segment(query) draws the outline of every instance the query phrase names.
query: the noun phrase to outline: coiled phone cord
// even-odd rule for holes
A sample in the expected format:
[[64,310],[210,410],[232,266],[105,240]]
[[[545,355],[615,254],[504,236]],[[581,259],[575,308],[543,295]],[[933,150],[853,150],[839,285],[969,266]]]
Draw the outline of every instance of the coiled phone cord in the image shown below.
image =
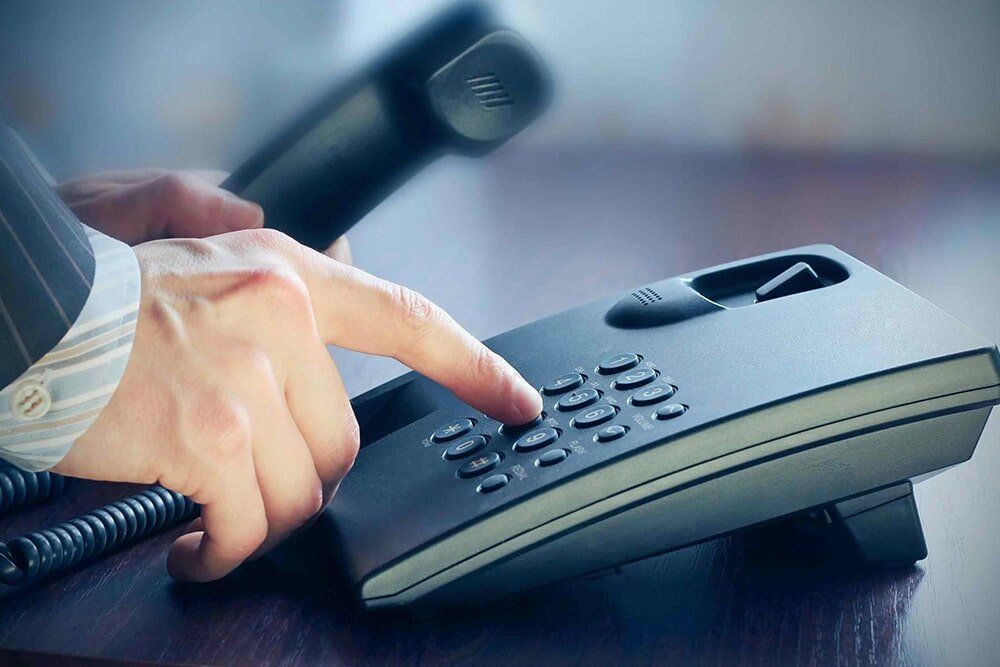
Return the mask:
[[[0,583],[10,586],[26,585],[90,559],[102,557],[123,546],[191,519],[198,514],[197,504],[182,495],[159,486],[153,486],[70,520],[0,543]],[[0,514],[50,499],[62,493],[69,479],[49,472],[31,473],[0,463]]]

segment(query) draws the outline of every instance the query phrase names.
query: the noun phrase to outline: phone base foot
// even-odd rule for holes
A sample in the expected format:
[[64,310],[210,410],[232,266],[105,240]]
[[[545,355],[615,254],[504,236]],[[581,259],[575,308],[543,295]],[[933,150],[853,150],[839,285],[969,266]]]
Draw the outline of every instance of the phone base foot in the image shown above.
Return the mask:
[[927,557],[927,549],[910,481],[868,493],[831,505],[828,510],[833,520],[844,532],[862,559],[868,564],[888,566],[910,565]]

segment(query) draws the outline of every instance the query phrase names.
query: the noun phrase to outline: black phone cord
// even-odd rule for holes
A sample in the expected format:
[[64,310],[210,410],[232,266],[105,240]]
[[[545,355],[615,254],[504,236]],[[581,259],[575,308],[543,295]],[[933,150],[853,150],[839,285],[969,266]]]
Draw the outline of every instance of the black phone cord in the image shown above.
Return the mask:
[[[153,486],[67,521],[0,543],[0,583],[10,586],[22,586],[75,566],[82,562],[102,557],[123,546],[194,518],[198,513],[198,506],[183,495],[159,486]],[[3,464],[0,468],[0,514],[45,501],[62,493],[69,479],[49,472],[31,473]]]

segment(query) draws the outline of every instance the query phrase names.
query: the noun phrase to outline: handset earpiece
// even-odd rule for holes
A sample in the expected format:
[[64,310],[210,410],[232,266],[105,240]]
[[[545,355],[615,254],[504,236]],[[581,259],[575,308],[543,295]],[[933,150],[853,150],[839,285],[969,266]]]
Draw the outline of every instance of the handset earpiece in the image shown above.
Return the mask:
[[283,231],[305,245],[323,250],[420,168],[447,152],[471,156],[486,154],[529,125],[547,107],[551,88],[548,74],[529,44],[515,32],[490,25],[482,5],[466,5],[440,16],[345,84],[337,86],[279,135],[233,172],[221,187],[263,206],[266,226]]

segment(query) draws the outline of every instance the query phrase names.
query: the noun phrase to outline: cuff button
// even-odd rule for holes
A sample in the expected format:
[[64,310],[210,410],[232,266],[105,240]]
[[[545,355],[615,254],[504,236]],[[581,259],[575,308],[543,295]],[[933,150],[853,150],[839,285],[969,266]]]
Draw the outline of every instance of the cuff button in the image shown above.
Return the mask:
[[52,406],[52,397],[45,384],[36,379],[27,379],[17,384],[10,399],[11,410],[17,418],[23,421],[31,421],[45,416],[50,410]]

